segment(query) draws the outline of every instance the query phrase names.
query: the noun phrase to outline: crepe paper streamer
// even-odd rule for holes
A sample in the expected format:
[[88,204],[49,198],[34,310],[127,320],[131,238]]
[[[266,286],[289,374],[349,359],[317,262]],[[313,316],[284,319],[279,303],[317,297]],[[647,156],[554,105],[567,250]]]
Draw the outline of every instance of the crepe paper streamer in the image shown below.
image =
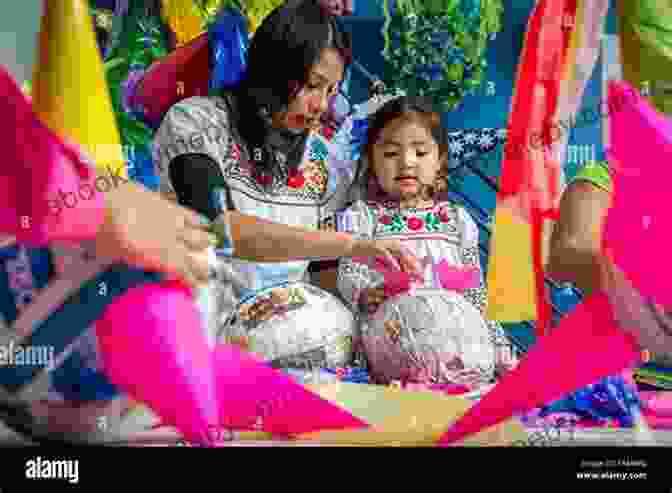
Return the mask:
[[92,160],[98,170],[105,172],[109,169],[126,178],[125,162],[100,54],[87,4],[84,0],[45,0],[39,42],[39,50],[32,82],[32,100],[35,110],[43,122],[57,134],[68,141],[83,147],[86,156]]
[[670,91],[669,74],[672,70],[672,4],[658,0],[643,0],[636,2],[617,2],[617,16],[619,23],[618,27],[621,55],[621,63],[624,80],[641,91],[658,111],[668,115],[672,113],[672,99]]
[[210,60],[208,35],[205,33],[188,43],[178,48],[167,56],[151,65],[137,88],[136,101],[144,110],[145,120],[151,125],[157,128],[166,112],[175,104],[183,99],[194,96],[207,96],[209,92]]
[[550,328],[551,312],[546,296],[541,248],[543,223],[556,215],[563,179],[562,167],[549,150],[540,149],[540,136],[544,144],[551,144],[550,128],[557,111],[560,81],[563,72],[571,31],[565,28],[568,21],[574,22],[576,14],[575,1],[540,0],[536,5],[529,22],[522,53],[513,101],[496,210],[488,272],[488,319],[506,322],[515,322],[536,319],[539,336]]
[[246,66],[246,56],[249,40],[249,34],[247,30],[247,19],[238,11],[234,9],[224,9],[218,15],[215,21],[208,30],[210,53],[213,68],[210,80],[210,90],[219,90],[235,86],[242,80]]
[[[313,391],[371,424],[370,428],[362,430],[326,431],[298,435],[296,439],[302,441],[313,441],[323,445],[380,446],[433,446],[445,428],[472,406],[472,402],[460,397],[444,395],[438,392],[401,390],[383,386],[342,383],[308,386]],[[507,446],[517,441],[526,439],[527,435],[519,420],[511,419],[501,425],[469,439],[466,445],[473,446]]]
[[[585,89],[594,71],[601,49],[602,36],[609,7],[610,0],[576,0],[576,16],[575,25],[572,31],[564,74],[560,87],[560,95],[556,122],[572,122],[581,103]],[[570,131],[560,131],[560,138],[556,139],[555,151],[559,163],[565,163],[567,144],[570,135]]]
[[163,422],[178,429],[188,441],[203,445],[211,445],[210,431],[218,424],[218,405],[214,377],[213,354],[204,334],[196,329],[202,326],[200,316],[190,289],[179,281],[166,281],[156,284],[148,284],[134,288],[112,302],[101,319],[95,324],[103,366],[111,382],[135,400],[144,403],[158,415]]
[[[614,189],[612,205],[605,223],[603,236],[606,249],[613,255],[613,259],[643,296],[663,306],[672,307],[672,291],[664,280],[672,274],[672,264],[651,262],[651,254],[669,241],[672,224],[672,216],[665,212],[669,204],[669,189],[666,185],[672,178],[672,169],[668,164],[672,146],[672,123],[661,115],[626,83],[611,82],[609,88],[609,105],[621,104],[621,110],[612,115],[611,127],[613,142],[609,160],[613,173]],[[633,238],[637,238],[637,249],[631,248]]]
[[376,257],[373,259],[361,257],[355,257],[353,261],[367,265],[384,275],[384,282],[383,287],[386,299],[387,298],[410,292],[412,295],[418,287],[422,286],[422,279],[419,273],[419,268],[417,274],[409,273],[402,271],[398,262],[394,258],[394,265],[389,259],[382,257]]
[[[40,121],[16,83],[4,69],[0,66],[0,111],[3,116],[0,122],[4,172],[0,174],[0,233],[15,237],[19,243],[38,248],[56,240],[75,242],[94,238],[104,219],[104,203],[103,194],[95,192],[93,172],[72,146],[66,144]],[[89,200],[80,199],[82,190],[90,196]],[[65,206],[66,199],[68,204],[76,200],[76,207]]]
[[597,293],[589,298],[563,319],[551,333],[540,338],[529,350],[516,368],[503,377],[497,385],[451,427],[441,439],[440,444],[448,445],[503,421],[512,416],[526,413],[607,376],[617,374],[627,368],[634,366],[641,355],[639,345],[633,336],[620,329],[614,317],[608,297],[602,293]]
[[336,405],[315,394],[296,382],[289,376],[264,364],[251,353],[242,351],[236,345],[220,344],[215,348],[215,374],[219,401],[220,427],[235,429],[254,429],[281,435],[290,435],[323,430],[341,430],[349,428],[367,428],[369,424]]
[[475,267],[459,268],[449,264],[446,259],[442,259],[439,263],[434,266],[434,270],[438,275],[441,285],[444,289],[460,291],[476,288],[480,285],[481,276],[481,272],[479,268]]
[[195,0],[161,0],[162,6],[162,12],[164,20],[170,27],[176,37],[178,47],[188,43],[203,33],[205,28],[204,19],[200,12]]

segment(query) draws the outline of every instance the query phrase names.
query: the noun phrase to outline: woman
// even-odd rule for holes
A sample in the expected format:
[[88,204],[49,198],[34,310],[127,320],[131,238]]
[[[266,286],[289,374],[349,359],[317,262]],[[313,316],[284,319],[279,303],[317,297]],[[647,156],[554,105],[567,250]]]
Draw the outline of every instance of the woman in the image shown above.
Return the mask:
[[[612,182],[608,162],[590,162],[582,168],[570,183],[563,195],[560,207],[560,218],[556,225],[551,238],[549,261],[547,268],[548,275],[557,281],[574,283],[586,296],[596,291],[602,291],[610,294],[615,302],[616,315],[623,323],[652,326],[669,323],[669,318],[660,307],[644,299],[631,285],[620,270],[602,253],[601,242],[603,225],[611,202]],[[651,358],[654,362],[665,365],[672,365],[672,355],[665,353],[657,353],[652,349],[651,354],[646,350],[643,355],[644,360]]]
[[[316,132],[332,98],[336,94],[350,60],[350,42],[332,17],[315,1],[290,1],[269,15],[255,33],[249,49],[246,74],[239,85],[214,97],[187,99],[173,106],[165,117],[155,139],[156,161],[161,179],[162,193],[214,220],[226,208],[279,223],[316,229],[333,227],[334,213],[348,203],[352,182],[330,168],[328,144]],[[321,355],[315,363],[332,366],[347,364],[351,354],[353,323],[351,314],[341,302],[326,292],[297,284],[307,278],[308,261],[266,264],[234,259],[229,261],[220,260],[218,266],[217,301],[222,335],[240,337],[257,345],[261,354],[281,366],[294,366],[304,359],[306,351]],[[284,312],[303,306],[307,308],[273,322],[273,306]],[[278,246],[259,241],[254,245],[280,251]],[[273,60],[281,60],[282,71],[269,68]],[[320,317],[315,307],[318,299],[322,304]],[[270,289],[289,283],[268,295]],[[384,243],[398,249],[399,243]]]

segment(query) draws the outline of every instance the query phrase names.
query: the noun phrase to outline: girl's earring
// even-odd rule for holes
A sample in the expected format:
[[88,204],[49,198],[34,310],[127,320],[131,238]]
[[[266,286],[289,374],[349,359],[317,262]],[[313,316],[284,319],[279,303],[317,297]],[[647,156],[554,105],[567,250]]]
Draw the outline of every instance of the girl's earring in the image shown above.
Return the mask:
[[447,177],[444,173],[440,173],[436,178],[435,180],[434,187],[434,191],[437,193],[443,193],[447,191]]

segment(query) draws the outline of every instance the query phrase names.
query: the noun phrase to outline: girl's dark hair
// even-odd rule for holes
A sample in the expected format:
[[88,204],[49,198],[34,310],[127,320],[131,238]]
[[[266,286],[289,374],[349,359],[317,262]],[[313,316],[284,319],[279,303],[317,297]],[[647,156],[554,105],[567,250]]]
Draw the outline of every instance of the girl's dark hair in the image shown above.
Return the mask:
[[387,197],[379,184],[373,166],[373,147],[385,127],[391,122],[398,119],[417,122],[424,126],[430,133],[439,147],[439,153],[442,165],[438,173],[436,183],[427,187],[424,191],[426,198],[431,198],[446,191],[448,184],[448,143],[447,134],[442,125],[440,113],[434,110],[431,102],[427,99],[421,97],[403,96],[389,101],[379,108],[369,119],[365,154],[369,162],[368,171],[368,190],[369,198],[379,201]]
[[260,111],[269,116],[284,110],[307,82],[310,70],[319,60],[324,49],[333,48],[340,53],[347,68],[351,61],[351,43],[349,35],[341,29],[335,18],[328,14],[316,0],[290,0],[266,17],[252,38],[247,57],[247,67],[245,77],[234,91],[238,101],[239,131],[243,139],[252,149],[259,148],[266,152],[264,144],[267,128]]

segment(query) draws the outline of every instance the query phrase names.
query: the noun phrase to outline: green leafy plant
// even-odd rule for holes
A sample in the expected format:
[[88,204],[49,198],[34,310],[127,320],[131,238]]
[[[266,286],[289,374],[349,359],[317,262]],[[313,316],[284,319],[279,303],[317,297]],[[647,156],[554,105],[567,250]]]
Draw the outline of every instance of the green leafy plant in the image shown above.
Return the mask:
[[449,111],[458,106],[464,97],[480,86],[487,65],[485,57],[488,43],[501,28],[501,15],[503,8],[500,0],[384,0],[384,9],[386,20],[383,30],[385,41],[383,55],[386,61],[385,82],[388,87],[402,90],[410,94],[430,97],[442,110]]

